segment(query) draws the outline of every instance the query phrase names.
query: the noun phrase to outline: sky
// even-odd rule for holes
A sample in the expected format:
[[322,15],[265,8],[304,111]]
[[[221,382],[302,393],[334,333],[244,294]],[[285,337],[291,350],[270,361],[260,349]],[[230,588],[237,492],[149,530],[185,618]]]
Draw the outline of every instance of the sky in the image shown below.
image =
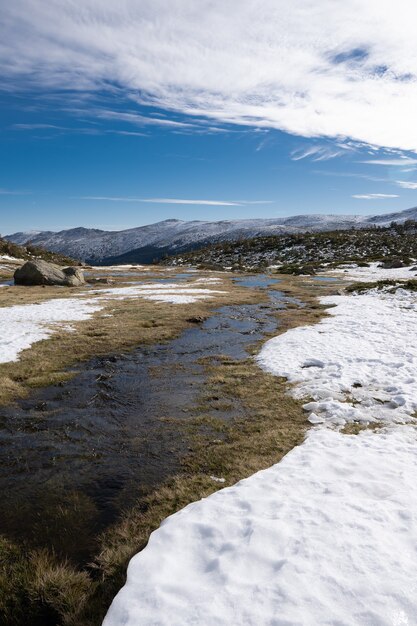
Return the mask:
[[23,230],[57,230],[79,226],[118,230],[171,218],[211,220],[285,216],[305,213],[382,214],[417,206],[417,39],[415,35],[417,4],[414,0],[343,0],[298,0],[296,4],[281,0],[79,0],[15,0],[0,7],[0,233],[5,234]]

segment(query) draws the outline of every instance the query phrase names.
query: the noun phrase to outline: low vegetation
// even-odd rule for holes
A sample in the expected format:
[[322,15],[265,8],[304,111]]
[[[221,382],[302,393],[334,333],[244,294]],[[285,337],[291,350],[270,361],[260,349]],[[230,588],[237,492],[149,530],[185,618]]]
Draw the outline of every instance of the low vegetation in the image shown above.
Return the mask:
[[293,274],[311,274],[325,265],[327,268],[347,261],[361,263],[371,261],[387,260],[392,258],[408,260],[417,257],[417,222],[410,220],[402,224],[393,223],[388,227],[377,227],[321,232],[299,233],[249,239],[233,242],[222,242],[188,253],[166,258],[161,262],[170,265],[190,264],[213,269],[228,268],[234,270],[260,270],[271,265],[277,265],[277,272]]
[[33,259],[41,259],[58,265],[65,266],[80,265],[80,262],[64,255],[46,250],[46,249],[28,244],[24,246],[15,244],[0,237],[0,256],[6,255],[17,259],[21,259],[25,261]]
[[389,291],[394,291],[399,288],[401,288],[410,291],[417,291],[417,279],[404,280],[391,280],[387,279],[373,282],[355,282],[348,285],[344,290],[348,293],[364,293],[372,289]]

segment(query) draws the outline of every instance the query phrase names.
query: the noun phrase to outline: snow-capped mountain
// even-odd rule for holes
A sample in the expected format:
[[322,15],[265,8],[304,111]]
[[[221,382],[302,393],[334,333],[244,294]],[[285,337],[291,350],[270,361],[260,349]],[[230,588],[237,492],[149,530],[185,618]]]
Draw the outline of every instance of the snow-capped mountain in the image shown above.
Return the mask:
[[8,240],[21,245],[28,243],[77,258],[98,263],[118,263],[137,262],[148,263],[165,255],[188,251],[214,242],[231,241],[263,235],[275,235],[283,233],[330,230],[364,227],[373,225],[382,226],[387,225],[394,221],[401,223],[408,219],[417,220],[417,207],[400,212],[374,216],[336,215],[320,215],[314,214],[272,219],[255,219],[227,220],[215,222],[203,221],[184,221],[172,219],[145,226],[119,231],[106,231],[97,229],[77,228],[55,232],[50,231],[20,232],[7,236]]

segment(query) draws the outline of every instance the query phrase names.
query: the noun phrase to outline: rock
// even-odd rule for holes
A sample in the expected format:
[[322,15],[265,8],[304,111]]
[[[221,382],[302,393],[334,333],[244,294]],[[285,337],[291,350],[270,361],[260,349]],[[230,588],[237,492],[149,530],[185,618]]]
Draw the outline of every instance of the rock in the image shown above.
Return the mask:
[[381,262],[378,267],[384,269],[394,269],[401,268],[405,267],[405,263],[399,259],[392,259],[394,260],[389,260]]
[[87,279],[87,283],[90,284],[108,284],[114,281],[112,281],[105,277],[100,277],[102,278],[96,277],[91,278]]
[[202,316],[194,316],[196,317],[191,317],[186,320],[190,323],[192,323],[199,324],[204,322],[207,318],[208,317]]
[[77,286],[85,284],[85,281],[83,271],[78,267],[71,266],[62,269],[62,273],[63,272],[67,278],[68,286]]
[[35,260],[27,262],[15,271],[14,276],[15,285],[24,285],[28,286],[41,285],[77,286],[85,284],[84,276],[82,270],[77,267],[67,267],[62,269],[58,266],[42,260]]

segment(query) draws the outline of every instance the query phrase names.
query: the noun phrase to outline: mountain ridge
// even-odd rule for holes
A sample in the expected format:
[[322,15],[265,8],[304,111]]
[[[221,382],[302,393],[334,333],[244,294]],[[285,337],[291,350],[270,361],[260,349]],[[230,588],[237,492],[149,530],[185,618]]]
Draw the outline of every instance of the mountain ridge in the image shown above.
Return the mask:
[[184,221],[173,218],[146,225],[118,231],[109,231],[79,227],[58,231],[39,231],[19,232],[6,236],[9,241],[21,245],[31,244],[93,263],[103,264],[120,263],[150,263],[166,255],[189,251],[213,243],[265,236],[311,231],[342,230],[375,226],[385,226],[394,221],[400,223],[410,220],[417,220],[417,206],[403,211],[370,216],[325,214],[303,214],[279,218],[264,218],[211,221],[203,220]]

